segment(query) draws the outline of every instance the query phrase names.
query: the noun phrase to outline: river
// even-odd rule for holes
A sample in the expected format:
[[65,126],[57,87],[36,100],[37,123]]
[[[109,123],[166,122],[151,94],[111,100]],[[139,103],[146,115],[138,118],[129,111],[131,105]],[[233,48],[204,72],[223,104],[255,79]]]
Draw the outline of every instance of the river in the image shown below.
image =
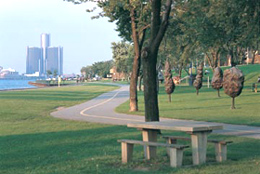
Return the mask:
[[18,89],[29,88],[35,88],[37,87],[28,84],[29,81],[35,81],[33,80],[10,80],[0,79],[0,90]]

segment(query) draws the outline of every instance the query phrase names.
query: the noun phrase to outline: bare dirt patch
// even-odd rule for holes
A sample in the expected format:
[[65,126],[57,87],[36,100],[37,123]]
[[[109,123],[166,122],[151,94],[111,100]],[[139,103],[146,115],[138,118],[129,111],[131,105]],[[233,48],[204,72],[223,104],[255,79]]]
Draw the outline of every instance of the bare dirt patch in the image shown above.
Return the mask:
[[65,109],[65,107],[57,107],[56,110],[59,111]]

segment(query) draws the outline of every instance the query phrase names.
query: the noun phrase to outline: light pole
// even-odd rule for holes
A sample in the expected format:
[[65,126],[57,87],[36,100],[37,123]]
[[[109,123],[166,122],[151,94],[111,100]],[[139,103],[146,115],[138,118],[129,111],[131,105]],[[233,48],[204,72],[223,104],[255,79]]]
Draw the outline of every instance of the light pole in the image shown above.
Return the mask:
[[208,89],[210,85],[209,82],[209,73],[211,73],[207,70],[205,70],[205,75],[207,75],[207,83]]

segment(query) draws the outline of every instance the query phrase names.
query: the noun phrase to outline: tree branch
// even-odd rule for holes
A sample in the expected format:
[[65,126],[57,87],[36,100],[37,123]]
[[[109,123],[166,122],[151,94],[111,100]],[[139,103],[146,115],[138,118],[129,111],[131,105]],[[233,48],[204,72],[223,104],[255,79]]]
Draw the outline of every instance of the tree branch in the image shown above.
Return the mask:
[[163,15],[162,21],[161,23],[155,39],[153,43],[153,48],[158,47],[159,47],[160,44],[162,39],[163,39],[165,33],[167,28],[170,14],[171,10],[172,0],[167,0],[165,7],[165,11]]
[[140,40],[139,50],[141,50],[143,46],[145,40],[146,34],[146,30],[145,28],[142,32],[141,41]]
[[207,53],[205,53],[206,57],[208,60],[208,62],[213,71],[214,71],[214,69],[212,65],[211,61]]
[[156,38],[158,34],[159,28],[160,30],[161,21],[160,17],[161,7],[161,0],[152,0],[152,13],[151,30],[151,37],[150,44],[152,44]]
[[139,35],[136,28],[135,17],[135,9],[132,7],[130,11],[131,17],[131,22],[132,34],[132,38],[134,43],[135,55],[136,56],[140,54],[139,45]]

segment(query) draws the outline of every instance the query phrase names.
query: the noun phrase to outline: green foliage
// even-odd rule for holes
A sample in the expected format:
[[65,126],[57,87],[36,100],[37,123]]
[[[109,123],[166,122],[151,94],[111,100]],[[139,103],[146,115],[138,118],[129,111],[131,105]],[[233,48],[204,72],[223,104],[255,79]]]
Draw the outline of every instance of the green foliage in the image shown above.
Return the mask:
[[47,70],[47,76],[49,77],[52,73],[52,71],[51,70]]
[[110,71],[110,70],[113,66],[113,60],[108,60],[110,61],[102,61],[93,63],[92,66],[93,73],[103,77],[106,77],[108,73],[109,75]]
[[87,78],[91,78],[95,76],[96,75],[98,75],[102,77],[106,78],[109,73],[110,75],[110,70],[113,66],[113,60],[108,60],[110,61],[102,61],[93,63],[91,66],[82,67],[80,71],[81,71],[81,73],[86,75]]
[[81,73],[82,74],[86,76],[84,77],[91,78],[92,78],[94,74],[93,75],[92,66],[85,66],[87,67],[82,67],[80,71]]
[[53,72],[53,76],[56,77],[58,75],[58,71],[55,69]]
[[130,44],[122,41],[117,43],[113,42],[112,44],[113,60],[114,60],[116,68],[117,68],[117,72],[122,72],[127,75],[128,74],[132,71],[132,66],[133,62],[134,54],[133,46]]

